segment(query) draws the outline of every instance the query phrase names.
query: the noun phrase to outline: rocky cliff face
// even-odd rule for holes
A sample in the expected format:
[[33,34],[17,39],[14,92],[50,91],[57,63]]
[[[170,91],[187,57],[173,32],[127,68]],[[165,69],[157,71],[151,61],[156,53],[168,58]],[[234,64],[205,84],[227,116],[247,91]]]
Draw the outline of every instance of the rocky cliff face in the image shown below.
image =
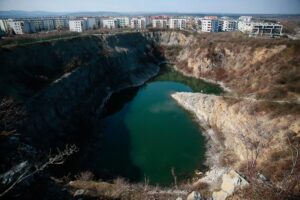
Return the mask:
[[272,117],[269,113],[257,111],[256,106],[260,103],[255,100],[242,100],[232,99],[229,97],[223,97],[198,93],[176,93],[171,95],[176,101],[186,109],[194,113],[203,125],[219,130],[221,135],[216,135],[219,133],[214,133],[210,136],[214,138],[215,144],[224,145],[224,148],[233,151],[238,157],[242,161],[249,159],[249,154],[252,150],[251,144],[247,143],[257,143],[260,153],[259,159],[263,160],[267,159],[274,150],[283,149],[287,148],[286,139],[288,133],[299,133],[300,129],[299,115],[296,116],[288,115]]
[[[103,106],[112,93],[127,87],[138,86],[157,74],[159,69],[157,64],[165,61],[174,63],[177,70],[187,75],[223,83],[233,91],[224,97],[210,95],[187,93],[177,93],[173,96],[182,106],[196,115],[203,127],[207,130],[210,146],[212,151],[208,151],[209,165],[224,166],[238,168],[245,161],[258,154],[257,163],[262,166],[265,174],[271,171],[273,175],[279,176],[282,172],[287,173],[288,169],[284,169],[284,163],[291,163],[292,157],[289,152],[291,145],[298,143],[300,130],[299,115],[299,84],[300,43],[296,41],[249,39],[241,36],[224,33],[220,34],[206,34],[196,35],[179,32],[146,32],[125,34],[94,36],[27,45],[0,50],[0,98],[12,97],[20,102],[27,110],[27,120],[22,130],[24,140],[41,148],[47,149],[51,146],[60,145],[85,137],[85,133],[98,121]],[[284,100],[289,102],[269,102],[270,99]],[[272,171],[270,167],[278,169]],[[263,99],[258,101],[252,98]]]
[[239,34],[223,33],[218,34],[182,35],[177,38],[181,40],[178,45],[174,45],[170,48],[166,47],[166,56],[171,58],[176,65],[176,69],[187,75],[203,78],[218,82],[222,82],[227,87],[232,89],[232,91],[238,95],[254,96],[258,98],[269,99],[287,99],[295,101],[299,101],[299,77],[300,71],[296,64],[300,62],[300,41],[277,40],[255,39],[245,37]]

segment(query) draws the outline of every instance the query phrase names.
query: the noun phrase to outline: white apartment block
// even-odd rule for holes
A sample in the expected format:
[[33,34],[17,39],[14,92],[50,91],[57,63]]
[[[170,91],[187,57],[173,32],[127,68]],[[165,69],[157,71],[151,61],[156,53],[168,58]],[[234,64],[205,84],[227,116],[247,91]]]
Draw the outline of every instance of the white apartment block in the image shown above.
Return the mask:
[[32,22],[34,25],[36,31],[40,31],[44,30],[44,25],[43,20],[39,19],[36,19],[32,20]]
[[50,31],[55,29],[54,20],[52,19],[44,19],[42,20],[43,22],[44,30]]
[[156,19],[152,19],[152,27],[155,28],[160,29],[164,29],[168,28],[168,19],[158,18]]
[[125,28],[130,26],[130,21],[128,17],[117,17],[115,18],[116,22],[116,26],[119,28]]
[[250,37],[262,36],[277,37],[281,36],[282,34],[282,32],[283,26],[279,24],[271,23],[253,23],[255,22],[251,23],[251,30],[249,34]]
[[146,18],[142,17],[134,17],[136,18],[131,18],[130,23],[130,27],[134,29],[146,29]]
[[201,29],[202,23],[203,18],[201,17],[195,17],[194,19],[195,25],[197,29]]
[[86,22],[85,20],[70,20],[69,23],[69,27],[70,31],[77,32],[82,32],[86,30],[87,29]]
[[232,32],[237,30],[238,24],[237,26],[237,21],[232,19],[221,19],[219,22],[220,30],[226,32]]
[[108,29],[112,29],[116,28],[116,20],[113,18],[105,18],[101,19],[101,21],[102,27]]
[[28,21],[9,21],[8,24],[11,29],[12,29],[15,34],[23,34],[28,33],[35,32],[34,25],[35,24],[30,24],[30,22]]
[[238,30],[245,33],[246,32],[250,32],[252,29],[252,16],[241,16],[240,18],[239,16],[238,25]]
[[183,18],[170,18],[169,21],[169,28],[172,29],[186,29],[187,25],[187,20]]
[[201,24],[201,28],[202,32],[218,32],[219,28],[219,23],[218,19],[210,19],[204,18],[203,20],[202,18]]
[[9,20],[5,19],[0,19],[0,31],[5,32],[5,33],[9,32],[9,23],[8,25]]
[[54,21],[55,29],[68,29],[69,27],[69,20],[66,18],[55,18]]

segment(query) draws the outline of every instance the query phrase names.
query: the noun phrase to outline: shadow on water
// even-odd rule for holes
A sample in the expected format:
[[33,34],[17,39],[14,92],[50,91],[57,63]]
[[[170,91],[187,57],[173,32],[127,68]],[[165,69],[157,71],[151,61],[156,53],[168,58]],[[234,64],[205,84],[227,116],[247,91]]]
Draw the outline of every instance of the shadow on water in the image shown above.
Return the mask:
[[[101,123],[100,127],[95,135],[91,140],[89,150],[86,154],[86,164],[85,169],[91,171],[100,178],[105,179],[111,179],[119,177],[123,177],[127,178],[131,181],[138,181],[140,176],[141,176],[139,168],[132,163],[130,156],[130,137],[128,128],[127,128],[122,116],[121,114],[117,121],[110,122],[108,119],[123,110],[126,105],[135,97],[139,89],[140,88],[130,88],[121,91],[112,95],[109,101],[106,105],[104,109],[104,119]],[[131,106],[126,106],[126,109],[129,110]],[[105,130],[105,134],[103,134],[104,128]]]
[[161,69],[159,75],[153,78],[153,81],[172,81],[176,82],[181,83],[190,87],[193,91],[194,92],[199,92],[207,94],[214,94],[219,95],[223,92],[222,88],[215,84],[209,83],[197,78],[193,77],[188,77],[176,71],[170,66],[167,64],[161,65]]
[[175,168],[179,181],[185,180],[193,176],[194,169],[204,169],[203,165],[205,150],[205,142],[198,125],[191,118],[190,114],[186,112],[171,99],[170,93],[178,91],[211,93],[216,94],[222,93],[222,89],[216,85],[210,84],[198,79],[184,76],[175,71],[165,65],[162,69],[159,75],[143,86],[135,88],[128,88],[112,95],[110,99],[104,107],[103,116],[99,118],[90,127],[85,125],[84,130],[94,133],[87,138],[82,138],[79,143],[80,151],[77,155],[67,161],[65,168],[73,175],[86,171],[90,171],[94,174],[96,179],[110,180],[119,177],[123,177],[132,182],[144,181],[144,176],[150,179],[150,184],[170,185],[173,180],[171,173],[171,168]]

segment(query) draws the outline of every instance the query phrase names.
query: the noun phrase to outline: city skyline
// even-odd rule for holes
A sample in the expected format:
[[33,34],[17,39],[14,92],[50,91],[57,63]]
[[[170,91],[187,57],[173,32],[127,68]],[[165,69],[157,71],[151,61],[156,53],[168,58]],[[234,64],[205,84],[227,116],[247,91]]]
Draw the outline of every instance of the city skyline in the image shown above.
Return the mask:
[[226,0],[222,1],[218,0],[212,0],[208,1],[200,0],[150,0],[141,1],[135,0],[91,0],[87,1],[71,0],[60,1],[60,0],[47,1],[29,0],[0,0],[0,10],[3,11],[13,10],[32,11],[63,12],[95,12],[99,11],[120,12],[156,12],[201,13],[224,13],[241,14],[245,13],[260,14],[300,14],[300,0],[254,0],[250,1],[240,0]]

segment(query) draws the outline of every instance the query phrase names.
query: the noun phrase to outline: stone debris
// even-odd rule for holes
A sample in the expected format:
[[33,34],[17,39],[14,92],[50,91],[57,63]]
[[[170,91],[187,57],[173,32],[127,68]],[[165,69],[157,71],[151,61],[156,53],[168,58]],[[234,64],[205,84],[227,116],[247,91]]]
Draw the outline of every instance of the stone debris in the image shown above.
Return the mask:
[[192,192],[188,195],[187,200],[201,200],[201,194],[198,192],[194,191]]
[[85,191],[84,189],[79,189],[75,191],[74,196],[74,197],[79,196],[80,196],[84,195]]
[[223,175],[222,180],[221,190],[217,192],[213,192],[213,196],[212,194],[213,200],[224,200],[229,196],[233,194],[237,189],[241,189],[249,185],[249,183],[241,176],[234,170],[230,170],[230,172],[228,173]]
[[28,161],[24,161],[15,166],[10,170],[6,172],[5,173],[0,175],[0,180],[3,185],[7,185],[11,183],[16,179],[18,175],[22,174],[27,168],[29,165]]

